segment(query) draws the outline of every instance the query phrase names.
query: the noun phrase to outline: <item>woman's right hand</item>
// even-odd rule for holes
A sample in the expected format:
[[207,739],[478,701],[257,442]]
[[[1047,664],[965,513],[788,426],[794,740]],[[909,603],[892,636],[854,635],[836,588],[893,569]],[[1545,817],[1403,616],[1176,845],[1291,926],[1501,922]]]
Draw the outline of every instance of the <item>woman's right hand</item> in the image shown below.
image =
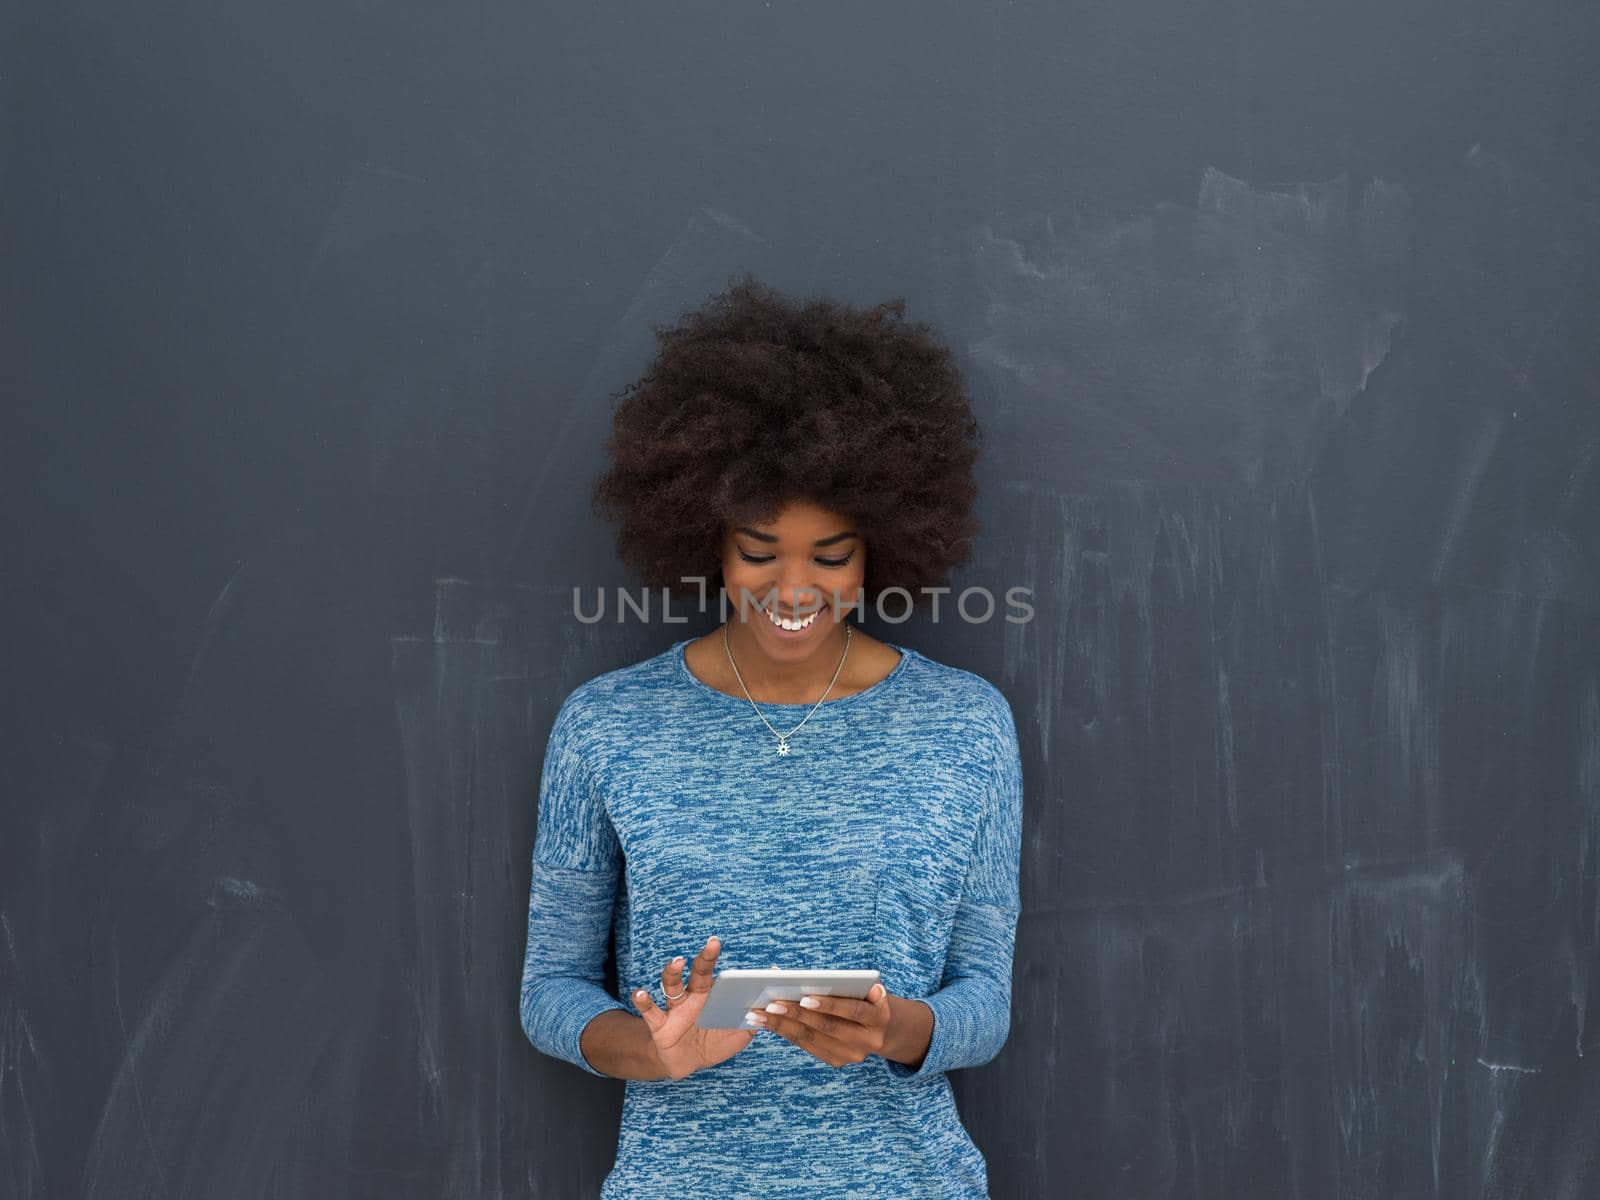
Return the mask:
[[[748,1045],[759,1030],[727,1030],[698,1028],[696,1022],[712,986],[713,966],[720,951],[719,939],[711,937],[693,961],[687,991],[683,982],[681,956],[668,962],[662,972],[663,992],[668,996],[666,1012],[659,1008],[644,989],[633,993],[633,1002],[647,1024],[660,1065],[670,1079],[677,1080],[730,1058]],[[678,992],[684,993],[675,1000],[669,997]]]

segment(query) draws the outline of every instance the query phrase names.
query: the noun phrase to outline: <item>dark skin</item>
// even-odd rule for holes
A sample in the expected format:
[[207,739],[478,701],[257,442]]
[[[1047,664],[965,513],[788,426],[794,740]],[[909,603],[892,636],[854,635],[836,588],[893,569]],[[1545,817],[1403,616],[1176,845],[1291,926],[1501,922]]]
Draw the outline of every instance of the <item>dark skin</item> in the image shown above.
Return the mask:
[[[687,985],[683,983],[681,957],[668,963],[662,974],[663,991],[669,996],[664,1012],[643,989],[632,996],[650,1034],[655,1073],[644,1077],[680,1079],[731,1057],[747,1046],[761,1026],[783,1037],[835,1068],[864,1061],[871,1054],[916,1066],[925,1054],[932,1025],[930,1010],[925,1035],[915,1017],[897,1022],[895,1002],[926,1010],[922,1002],[889,996],[882,984],[875,984],[864,1000],[823,996],[806,996],[798,1003],[774,1002],[764,1011],[752,1011],[749,1020],[759,1028],[749,1030],[700,1029],[696,1022],[712,986],[720,942],[713,936],[695,958]],[[600,1070],[606,1069],[586,1047],[585,1053]],[[601,1019],[622,1014],[602,1014]]]
[[[859,598],[865,571],[866,545],[849,517],[801,500],[785,506],[774,521],[737,526],[726,532],[721,555],[724,586],[738,608],[726,627],[729,648],[724,649],[722,628],[687,645],[684,659],[697,677],[715,689],[772,703],[815,704],[838,670],[828,701],[856,693],[882,680],[899,662],[898,650],[852,628],[847,649],[843,621]],[[775,1002],[748,1015],[752,1030],[701,1030],[694,1024],[712,984],[720,943],[713,936],[695,957],[685,986],[682,958],[666,963],[661,976],[664,993],[685,992],[662,1011],[643,990],[632,996],[651,1036],[644,1055],[659,1073],[647,1077],[679,1078],[734,1056],[764,1027],[834,1067],[861,1062],[873,1054],[914,1067],[923,1062],[933,1029],[933,1012],[923,1001],[890,995],[880,982],[862,1000],[810,995],[797,1002]],[[774,611],[786,617],[813,618],[803,633],[785,637],[767,613]],[[730,649],[744,683],[742,688],[727,660]],[[585,1044],[585,1052],[600,1071],[607,1070]],[[591,1026],[622,1015],[603,1014]]]

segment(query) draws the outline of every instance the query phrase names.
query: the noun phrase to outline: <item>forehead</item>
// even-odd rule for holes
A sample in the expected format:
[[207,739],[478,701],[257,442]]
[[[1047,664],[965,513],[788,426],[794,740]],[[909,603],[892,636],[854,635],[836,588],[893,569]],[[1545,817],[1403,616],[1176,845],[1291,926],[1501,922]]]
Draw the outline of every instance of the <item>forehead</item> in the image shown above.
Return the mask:
[[826,508],[812,501],[796,500],[785,505],[774,518],[766,521],[746,520],[736,522],[732,528],[747,528],[782,537],[841,532],[852,528],[852,519],[846,514]]

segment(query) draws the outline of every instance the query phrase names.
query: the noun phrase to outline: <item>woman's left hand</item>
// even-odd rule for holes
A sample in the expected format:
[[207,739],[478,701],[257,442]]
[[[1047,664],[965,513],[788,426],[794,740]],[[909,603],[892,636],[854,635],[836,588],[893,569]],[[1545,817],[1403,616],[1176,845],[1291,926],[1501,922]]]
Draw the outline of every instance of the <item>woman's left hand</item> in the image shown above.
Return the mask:
[[886,988],[880,982],[871,988],[866,999],[807,995],[802,1002],[774,1001],[763,1010],[750,1010],[756,1025],[780,1035],[833,1067],[862,1062],[871,1054],[882,1054],[891,1017],[891,1009]]

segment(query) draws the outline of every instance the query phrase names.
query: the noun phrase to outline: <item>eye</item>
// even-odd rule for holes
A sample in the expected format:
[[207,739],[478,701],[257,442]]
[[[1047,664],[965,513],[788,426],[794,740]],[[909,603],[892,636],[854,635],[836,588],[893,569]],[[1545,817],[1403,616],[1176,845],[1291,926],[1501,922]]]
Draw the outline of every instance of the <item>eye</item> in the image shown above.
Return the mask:
[[[845,567],[853,557],[854,552],[839,558],[819,558],[815,560],[822,566],[835,569]],[[775,556],[765,556],[759,557],[750,555],[741,548],[737,550],[742,561],[754,564],[764,564],[772,561]]]

